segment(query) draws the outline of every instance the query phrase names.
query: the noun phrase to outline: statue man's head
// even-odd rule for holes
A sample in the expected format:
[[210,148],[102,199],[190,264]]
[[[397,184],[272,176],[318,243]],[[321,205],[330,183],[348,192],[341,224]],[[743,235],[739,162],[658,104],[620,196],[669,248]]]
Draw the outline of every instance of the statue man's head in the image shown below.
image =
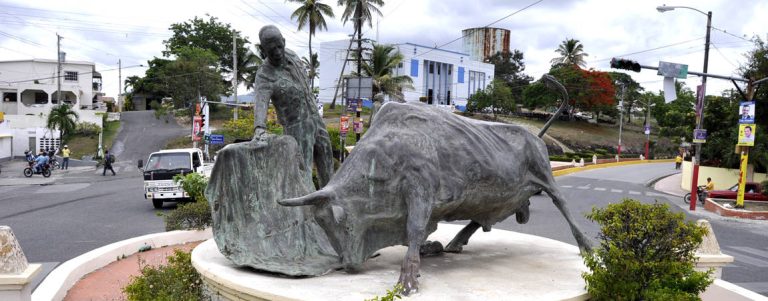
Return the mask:
[[278,28],[272,25],[268,25],[261,28],[259,35],[260,43],[259,48],[261,53],[267,57],[267,61],[274,66],[278,66],[281,65],[285,55],[285,41]]

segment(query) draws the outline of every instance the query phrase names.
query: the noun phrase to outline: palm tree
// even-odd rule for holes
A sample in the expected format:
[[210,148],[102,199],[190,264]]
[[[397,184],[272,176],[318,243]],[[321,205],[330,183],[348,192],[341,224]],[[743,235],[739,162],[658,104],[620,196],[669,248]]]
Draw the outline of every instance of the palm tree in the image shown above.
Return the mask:
[[561,56],[551,59],[552,66],[564,64],[569,64],[583,67],[587,66],[584,58],[589,55],[583,52],[583,44],[581,44],[579,40],[566,38],[558,48],[555,52]]
[[61,104],[53,107],[48,115],[46,127],[53,130],[59,129],[60,133],[60,144],[63,144],[63,137],[70,133],[74,131],[76,127],[76,122],[79,118],[78,113],[72,110],[71,106],[67,104]]
[[128,76],[124,81],[124,88],[123,86],[124,91],[122,91],[127,93],[129,87],[131,87],[131,93],[136,92],[140,92],[142,89],[143,80],[141,77],[137,76],[133,75],[135,76]]
[[409,76],[403,75],[394,75],[392,71],[403,61],[404,57],[393,45],[385,44],[374,44],[371,54],[366,54],[367,59],[363,61],[361,68],[364,76],[369,76],[373,78],[373,95],[380,93],[387,95],[399,101],[403,101],[404,97],[402,91],[404,89],[413,89],[412,80]]
[[261,58],[254,52],[248,49],[244,56],[240,57],[242,58],[238,60],[238,82],[244,84],[249,91],[252,88],[255,82],[255,76],[260,66],[263,62]]
[[384,5],[384,0],[338,0],[338,5],[346,7],[341,17],[344,24],[351,18],[355,17],[354,15],[358,5],[359,4],[361,8],[361,24],[367,22],[370,28],[372,25],[372,12],[382,16],[382,12],[378,8]]
[[[335,17],[332,9],[329,5],[321,3],[317,0],[288,0],[292,2],[302,3],[302,6],[296,9],[291,16],[292,19],[296,19],[298,23],[298,30],[302,30],[305,26],[309,26],[309,56],[313,58],[312,45],[312,38],[315,34],[317,29],[323,30],[323,29],[327,30],[327,25],[325,19],[325,15],[332,18]],[[310,87],[314,87],[314,77],[310,77]]]
[[[305,57],[302,57],[302,60],[306,67],[308,72],[308,78],[309,76],[311,82],[316,78],[320,76],[318,71],[320,64],[318,58],[318,53],[313,53],[310,60]],[[313,87],[313,84],[309,86]]]

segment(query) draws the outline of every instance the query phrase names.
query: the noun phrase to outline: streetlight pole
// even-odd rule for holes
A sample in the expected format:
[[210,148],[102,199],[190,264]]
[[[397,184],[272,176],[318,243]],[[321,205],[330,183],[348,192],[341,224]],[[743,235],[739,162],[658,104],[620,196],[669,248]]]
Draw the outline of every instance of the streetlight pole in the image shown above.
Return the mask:
[[[682,8],[694,10],[707,16],[707,22],[705,44],[705,49],[703,71],[704,75],[702,75],[701,101],[698,108],[700,111],[700,115],[697,119],[696,128],[697,130],[702,128],[704,117],[704,110],[707,78],[709,50],[712,13],[711,11],[706,13],[695,8],[684,6],[668,6],[664,5],[657,7],[657,10],[662,13],[677,8]],[[697,191],[699,168],[701,157],[701,143],[696,143],[696,151],[694,160],[691,187],[691,195],[690,210],[695,210],[698,195],[694,192]]]

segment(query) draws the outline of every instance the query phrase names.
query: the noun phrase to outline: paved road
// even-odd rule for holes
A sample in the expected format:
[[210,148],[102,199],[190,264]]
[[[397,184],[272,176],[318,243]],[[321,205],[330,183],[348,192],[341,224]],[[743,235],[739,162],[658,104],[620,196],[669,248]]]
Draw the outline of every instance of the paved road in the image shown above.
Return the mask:
[[47,272],[57,264],[99,247],[118,241],[146,234],[164,231],[164,224],[150,203],[142,197],[143,183],[135,162],[163,146],[168,139],[184,134],[185,130],[174,123],[165,123],[155,119],[152,112],[127,112],[122,114],[122,127],[116,138],[114,150],[118,161],[115,165],[117,176],[101,176],[101,171],[92,166],[71,168],[67,171],[54,171],[51,181],[46,181],[36,174],[28,183],[43,183],[43,185],[25,185],[26,179],[9,179],[10,173],[17,168],[20,176],[22,162],[5,163],[0,185],[0,225],[9,225],[16,235],[28,259],[32,262],[43,262]]
[[[618,202],[625,198],[631,198],[646,203],[657,201],[669,204],[673,211],[686,213],[687,218],[692,220],[703,219],[709,220],[724,253],[734,256],[736,262],[724,268],[723,279],[768,296],[768,221],[748,221],[723,217],[701,210],[691,214],[681,198],[656,191],[648,185],[651,181],[676,172],[670,163],[636,165],[590,170],[556,178],[557,183],[568,201],[574,218],[580,223],[587,234],[594,237],[599,231],[597,224],[588,221],[583,217],[594,207],[603,207],[608,204]],[[520,225],[510,219],[499,224],[498,228],[538,235],[573,244],[575,242],[564,220],[550,200],[548,196],[536,196],[531,199],[531,218],[528,224]]]

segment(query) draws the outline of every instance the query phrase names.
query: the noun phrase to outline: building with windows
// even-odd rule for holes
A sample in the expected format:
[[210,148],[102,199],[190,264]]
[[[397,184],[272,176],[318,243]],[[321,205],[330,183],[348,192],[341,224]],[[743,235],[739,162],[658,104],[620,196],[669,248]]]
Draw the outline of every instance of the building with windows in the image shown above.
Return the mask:
[[31,59],[27,60],[0,61],[0,110],[3,114],[0,123],[0,160],[15,156],[22,156],[25,150],[35,150],[47,147],[59,147],[59,132],[46,128],[47,115],[56,104],[70,104],[78,114],[80,122],[84,121],[102,125],[101,116],[97,113],[105,111],[97,106],[97,96],[101,94],[101,75],[95,71],[95,64],[91,62],[63,60],[61,74],[61,92],[57,93],[59,85],[58,76],[58,61],[47,59]]
[[[421,45],[413,43],[402,43],[394,46],[404,55],[403,61],[394,71],[394,75],[405,75],[412,78],[414,90],[404,90],[405,100],[409,102],[417,102],[421,97],[425,97],[428,104],[439,105],[452,105],[465,106],[468,98],[478,90],[482,90],[493,81],[494,65],[470,59],[470,55],[466,53]],[[342,67],[347,54],[348,40],[321,43],[318,56],[320,63],[319,98],[320,102],[331,102],[338,85]],[[356,68],[356,63],[350,62],[345,69],[344,75],[349,76]],[[338,103],[341,96],[342,89],[338,89]]]

